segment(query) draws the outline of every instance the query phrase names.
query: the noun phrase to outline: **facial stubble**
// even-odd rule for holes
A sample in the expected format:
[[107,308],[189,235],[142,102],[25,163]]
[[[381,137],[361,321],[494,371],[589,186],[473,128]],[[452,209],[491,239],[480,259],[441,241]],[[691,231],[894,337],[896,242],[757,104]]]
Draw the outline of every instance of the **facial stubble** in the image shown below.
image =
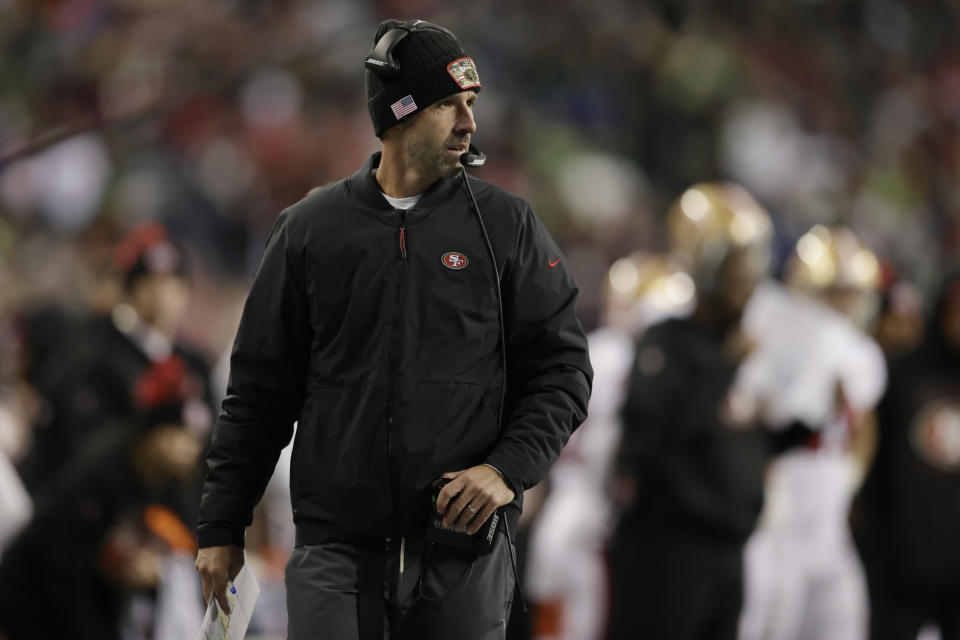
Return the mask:
[[453,138],[449,138],[438,148],[432,146],[428,140],[418,136],[408,136],[406,140],[405,149],[407,156],[425,173],[430,172],[442,178],[454,177],[460,170],[459,158],[449,156],[445,151],[459,142]]

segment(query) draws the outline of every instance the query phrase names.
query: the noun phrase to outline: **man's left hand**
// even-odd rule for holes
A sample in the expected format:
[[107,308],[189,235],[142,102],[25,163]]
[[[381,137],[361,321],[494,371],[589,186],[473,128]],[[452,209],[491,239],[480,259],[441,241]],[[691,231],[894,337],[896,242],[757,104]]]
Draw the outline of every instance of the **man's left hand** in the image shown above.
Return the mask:
[[516,495],[506,484],[498,471],[487,465],[482,464],[460,471],[445,473],[442,477],[450,480],[439,493],[436,505],[438,512],[444,516],[443,521],[445,526],[472,534],[476,533],[497,508],[510,503]]

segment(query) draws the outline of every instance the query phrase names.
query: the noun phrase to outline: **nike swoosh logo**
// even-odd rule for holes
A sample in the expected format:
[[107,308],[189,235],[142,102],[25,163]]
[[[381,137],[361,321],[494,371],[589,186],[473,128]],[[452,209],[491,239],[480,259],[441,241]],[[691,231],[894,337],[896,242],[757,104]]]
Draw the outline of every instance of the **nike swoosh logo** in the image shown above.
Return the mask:
[[548,266],[551,268],[555,268],[560,261],[560,258],[558,258],[554,261],[552,261],[548,262]]

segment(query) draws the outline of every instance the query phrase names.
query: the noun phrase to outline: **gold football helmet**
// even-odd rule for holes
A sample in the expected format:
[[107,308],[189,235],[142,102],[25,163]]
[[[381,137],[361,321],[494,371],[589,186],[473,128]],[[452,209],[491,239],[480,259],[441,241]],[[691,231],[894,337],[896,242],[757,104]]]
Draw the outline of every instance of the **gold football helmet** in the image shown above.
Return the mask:
[[880,265],[876,256],[851,229],[844,227],[829,227],[817,224],[799,239],[787,263],[784,278],[788,286],[818,298],[852,319],[860,326],[864,326],[876,311],[881,279]]
[[632,332],[640,332],[651,324],[668,317],[683,314],[690,310],[695,297],[695,287],[692,279],[679,265],[676,259],[664,254],[637,252],[615,261],[608,271],[605,281],[606,303],[606,322]]
[[717,271],[732,252],[743,252],[748,262],[750,271],[758,281],[767,272],[770,261],[770,242],[772,235],[772,225],[769,215],[744,188],[729,182],[697,183],[686,190],[668,211],[668,227],[672,249],[682,258],[693,277],[698,290],[705,295],[714,295],[718,286]]

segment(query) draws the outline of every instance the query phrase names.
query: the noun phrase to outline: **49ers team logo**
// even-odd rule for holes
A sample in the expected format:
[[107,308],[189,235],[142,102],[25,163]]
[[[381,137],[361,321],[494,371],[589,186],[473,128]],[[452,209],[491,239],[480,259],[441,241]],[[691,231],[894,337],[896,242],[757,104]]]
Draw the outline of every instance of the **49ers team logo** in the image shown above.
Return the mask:
[[466,89],[481,86],[478,74],[473,59],[469,57],[464,57],[453,61],[447,65],[447,71],[461,89]]
[[942,472],[960,473],[960,404],[946,400],[932,402],[921,411],[910,427],[910,443],[914,451],[922,461]]
[[463,254],[459,252],[446,252],[441,258],[442,264],[446,267],[453,270],[459,270],[465,268],[469,263],[469,259]]

